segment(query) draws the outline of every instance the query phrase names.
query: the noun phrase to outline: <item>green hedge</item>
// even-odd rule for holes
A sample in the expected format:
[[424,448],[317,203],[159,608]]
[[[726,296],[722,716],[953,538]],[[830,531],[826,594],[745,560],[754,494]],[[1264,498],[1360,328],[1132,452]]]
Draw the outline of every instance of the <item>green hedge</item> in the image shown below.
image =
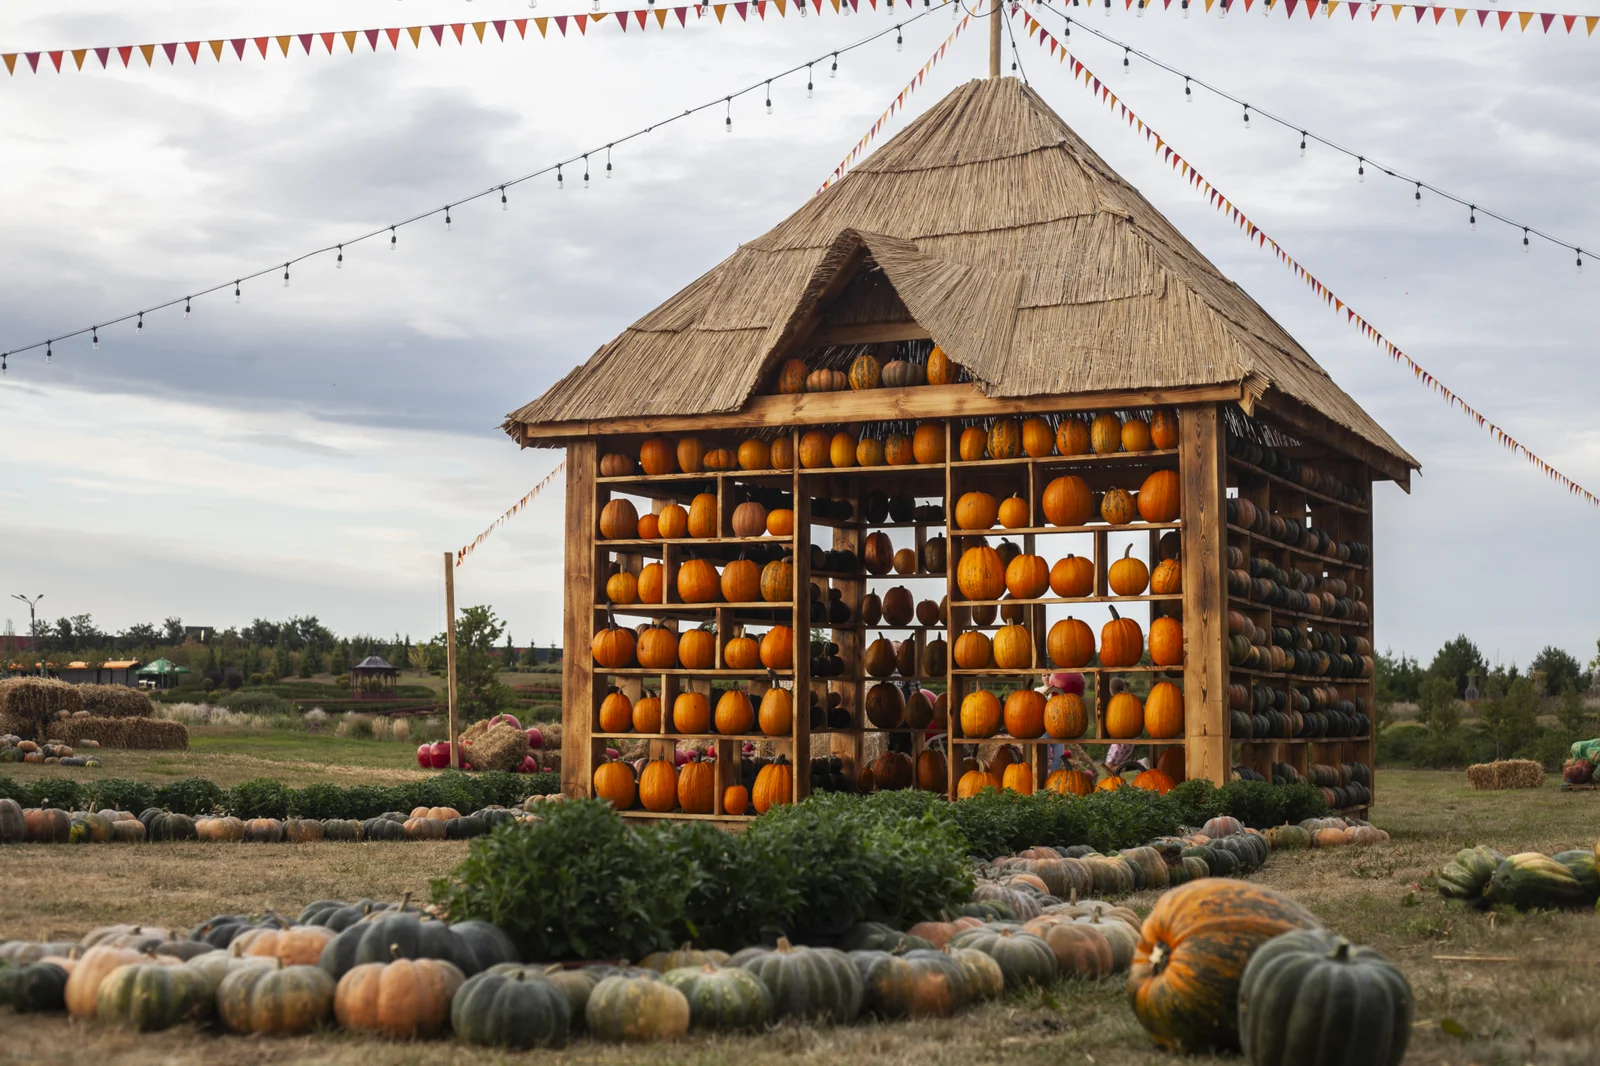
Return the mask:
[[417,806],[449,806],[465,813],[493,805],[516,806],[529,796],[551,794],[560,791],[559,775],[445,771],[427,779],[389,787],[364,785],[347,787],[323,784],[294,788],[274,779],[255,779],[224,789],[207,779],[194,777],[159,786],[118,778],[83,780],[61,777],[22,781],[0,776],[0,798],[12,798],[25,807],[52,806],[70,810],[113,808],[138,813],[152,806],[192,815],[227,813],[243,818],[264,817],[348,818],[365,819],[393,810],[408,811]]

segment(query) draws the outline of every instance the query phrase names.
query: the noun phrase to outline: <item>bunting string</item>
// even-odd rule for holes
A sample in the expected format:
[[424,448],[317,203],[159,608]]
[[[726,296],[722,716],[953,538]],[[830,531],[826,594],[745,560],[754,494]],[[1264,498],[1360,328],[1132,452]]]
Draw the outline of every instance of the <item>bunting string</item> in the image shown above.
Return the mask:
[[1060,63],[1068,65],[1072,78],[1147,142],[1152,142],[1160,160],[1179,172],[1188,185],[1205,196],[1207,203],[1225,214],[1257,247],[1267,248],[1326,305],[1412,373],[1413,377],[1491,434],[1493,439],[1511,452],[1517,454],[1569,492],[1599,507],[1600,498],[1549,464],[1471,406],[1398,347],[1306,269],[1288,253],[1123,102],[1109,87],[1029,13],[1022,11],[1024,26],[1039,46]]
[[455,566],[460,567],[469,555],[494,532],[532,503],[535,498],[564,470],[566,462],[564,458],[555,468],[518,501],[499,516],[481,533],[468,544],[458,550],[455,557]]
[[816,191],[820,194],[843,177],[854,163],[864,156],[867,148],[887,126],[889,120],[897,110],[903,110],[909,97],[924,81],[929,72],[946,54],[949,48],[969,24],[973,16],[969,13],[963,16],[959,23],[891,102],[889,106],[869,128],[830,176]]
[[1120,0],[1115,4],[1110,0],[1073,0],[1072,7],[1085,10],[1098,7],[1108,16],[1115,10],[1140,17],[1149,9],[1167,13],[1176,8],[1185,20],[1196,10],[1203,15],[1215,14],[1220,22],[1231,13],[1250,12],[1254,5],[1267,17],[1281,10],[1286,20],[1292,20],[1302,11],[1305,20],[1315,20],[1320,13],[1326,22],[1347,14],[1350,20],[1359,22],[1364,13],[1369,24],[1378,22],[1380,14],[1392,14],[1391,24],[1409,21],[1411,25],[1423,24],[1442,25],[1448,20],[1456,26],[1506,31],[1511,25],[1524,34],[1532,24],[1540,26],[1544,34],[1549,34],[1553,26],[1559,26],[1570,37],[1580,25],[1584,36],[1593,37],[1600,15],[1387,3],[1376,3],[1369,0],[1176,0]]
[[1521,232],[1525,251],[1529,245],[1529,237],[1536,237],[1574,253],[1581,271],[1584,250],[1577,244],[1488,208],[1468,198],[1444,189],[1430,182],[1382,164],[1369,154],[1361,153],[1314,132],[1302,125],[1265,110],[1190,73],[1172,66],[1144,51],[1097,29],[1053,6],[1045,0],[1039,6],[1062,17],[1069,28],[1075,27],[1123,50],[1125,65],[1129,56],[1135,56],[1162,71],[1184,79],[1187,96],[1192,101],[1192,89],[1196,86],[1245,109],[1247,124],[1253,119],[1263,119],[1299,135],[1302,156],[1308,141],[1324,146],[1357,162],[1358,180],[1362,180],[1369,165],[1377,172],[1415,188],[1419,207],[1423,189],[1469,210],[1469,225],[1474,228],[1480,215],[1507,225]]
[[151,305],[0,352],[0,375],[6,371],[8,357],[43,348],[47,364],[52,360],[54,342],[88,336],[94,349],[99,347],[98,329],[133,321],[142,333],[145,316],[182,306],[187,317],[193,300],[229,291],[240,302],[244,283],[280,273],[287,286],[293,265],[321,256],[336,255],[336,265],[343,265],[345,250],[376,239],[396,249],[398,229],[441,216],[448,228],[452,211],[484,198],[498,199],[504,208],[509,202],[506,192],[538,177],[554,173],[558,190],[564,188],[563,167],[577,177],[580,166],[584,184],[588,186],[591,155],[597,168],[603,158],[608,176],[611,171],[611,150],[666,126],[711,109],[727,108],[727,128],[731,130],[731,103],[764,88],[770,94],[772,84],[802,71],[810,72],[813,66],[869,45],[893,34],[899,39],[904,28],[955,5],[958,0],[937,0],[932,6],[849,43],[824,50],[821,54],[697,105],[673,113],[655,123],[520,176],[506,180],[460,198],[338,242],[293,255],[277,263]]
[[[738,3],[696,4],[537,17],[380,28],[305,32],[260,36],[0,53],[7,74],[93,70],[96,62],[103,71],[118,63],[124,69],[155,68],[160,58],[170,67],[179,66],[186,57],[194,67],[207,58],[220,62],[336,54],[342,46],[346,55],[355,54],[364,42],[364,52],[399,51],[408,44],[414,51],[430,44],[437,46],[501,43],[527,39],[530,23],[542,40],[553,26],[564,39],[571,28],[581,36],[607,19],[622,32],[645,32],[652,23],[662,32],[674,24],[685,29],[691,16],[697,21],[713,17],[720,26],[731,9],[743,23],[753,15],[760,21],[806,13],[807,0],[742,0]],[[808,0],[817,13],[859,13],[860,0]],[[901,22],[908,22],[914,13],[908,1]],[[885,12],[896,15],[893,0],[885,0]],[[879,0],[864,0],[875,11]]]

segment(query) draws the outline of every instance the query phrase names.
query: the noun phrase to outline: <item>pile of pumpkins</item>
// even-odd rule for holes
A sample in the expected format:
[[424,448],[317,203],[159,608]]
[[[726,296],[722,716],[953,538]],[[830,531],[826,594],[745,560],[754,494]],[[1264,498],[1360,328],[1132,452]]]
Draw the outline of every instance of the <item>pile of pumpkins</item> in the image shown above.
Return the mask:
[[[1035,739],[1046,736],[1056,740],[1072,740],[1085,736],[1093,715],[1080,692],[1051,687],[1042,692],[1024,686],[1000,696],[990,689],[976,688],[962,697],[958,712],[961,738],[988,739],[1003,734],[1016,739]],[[1103,737],[1127,741],[1144,735],[1153,739],[1174,739],[1184,734],[1184,706],[1182,690],[1172,681],[1156,680],[1143,701],[1125,685],[1115,686],[1106,705]]]
[[1228,658],[1231,666],[1261,672],[1334,679],[1361,679],[1371,677],[1374,667],[1371,645],[1366,637],[1298,626],[1275,625],[1269,629],[1257,624],[1241,610],[1231,608],[1228,612]]
[[1237,435],[1229,434],[1226,443],[1226,450],[1228,455],[1306,488],[1357,506],[1368,507],[1370,500],[1366,493],[1279,451],[1257,444]]
[[[15,763],[26,763],[86,767],[99,767],[103,764],[97,755],[79,755],[72,746],[56,743],[39,743],[15,734],[0,735],[0,764]],[[80,742],[78,747],[88,750],[100,748],[98,741],[87,739]]]
[[535,819],[541,803],[564,799],[558,795],[530,797],[519,811],[494,805],[466,814],[449,807],[417,807],[408,813],[390,812],[366,820],[294,818],[239,818],[231,816],[194,817],[153,807],[139,814],[111,809],[72,812],[54,808],[22,808],[13,800],[0,797],[0,843],[135,843],[147,841],[191,840],[210,843],[303,843],[321,841],[385,841],[463,839],[484,835],[503,822]]
[[[630,668],[708,670],[715,664],[718,636],[713,627],[701,626],[678,634],[659,618],[630,628],[619,626],[613,617],[608,617],[606,625],[597,631],[590,645],[595,664],[608,671]],[[764,634],[731,634],[722,647],[722,669],[760,671],[787,671],[793,668],[794,630],[788,625],[774,624]]]
[[1344,697],[1335,686],[1277,687],[1263,684],[1249,685],[1235,682],[1227,686],[1231,728],[1234,738],[1363,737],[1369,732],[1369,720],[1366,713],[1367,700],[1363,697]]
[[[659,814],[677,812],[708,815],[716,812],[717,771],[714,760],[702,757],[699,751],[688,751],[683,761],[661,757],[648,760],[640,770],[609,750],[592,774],[594,796],[609,803],[616,811],[642,810]],[[773,807],[793,802],[794,770],[788,757],[780,754],[773,758],[748,761],[755,774],[722,788],[722,814],[741,817],[748,813],[763,814]]]
[[[1366,623],[1370,620],[1370,607],[1365,601],[1362,586],[1337,578],[1318,577],[1298,569],[1285,569],[1270,561],[1259,557],[1245,557],[1241,549],[1230,545],[1226,552],[1228,567],[1226,578],[1229,594],[1233,598],[1318,617]],[[1371,646],[1361,649],[1361,654],[1370,655]]]
[[[679,562],[673,579],[678,601],[683,604],[746,603],[761,605],[789,605],[793,597],[793,559],[785,552],[763,564],[741,552],[739,558],[726,561],[719,571],[713,559],[695,554]],[[616,606],[664,603],[668,576],[663,562],[649,562],[636,573],[615,566],[606,577],[604,590],[607,603]]]
[[1027,500],[1019,493],[1000,499],[985,491],[967,491],[957,498],[954,514],[954,528],[972,533],[1000,527],[1011,530],[1056,527],[1074,528],[1084,526],[1098,515],[1100,520],[1113,525],[1129,525],[1137,518],[1154,523],[1172,522],[1179,517],[1181,506],[1179,477],[1174,470],[1157,470],[1148,475],[1135,493],[1115,487],[1102,494],[1093,494],[1082,477],[1064,474],[1048,483],[1040,501],[1041,522],[1035,522]]
[[1437,875],[1439,891],[1447,898],[1461,900],[1480,908],[1499,903],[1522,909],[1590,908],[1600,906],[1600,841],[1591,848],[1578,848],[1547,855],[1535,851],[1506,856],[1485,844],[1461,850]]

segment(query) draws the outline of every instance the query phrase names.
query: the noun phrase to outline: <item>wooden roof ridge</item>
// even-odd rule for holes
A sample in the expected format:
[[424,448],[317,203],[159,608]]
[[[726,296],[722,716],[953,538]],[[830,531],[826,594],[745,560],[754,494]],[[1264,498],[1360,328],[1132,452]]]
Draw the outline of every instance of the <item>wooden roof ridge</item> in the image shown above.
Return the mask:
[[796,350],[852,275],[879,268],[920,326],[975,378],[984,394],[1005,398],[1238,384],[1246,404],[1283,400],[1302,424],[1331,441],[1342,431],[1392,477],[1418,467],[1417,461],[1362,409],[1270,314],[1228,278],[1062,120],[1036,92],[1012,77],[960,85],[836,183],[642,317],[536,399],[508,416],[505,430],[521,441],[524,427],[635,417],[727,413],[744,407],[779,360]]

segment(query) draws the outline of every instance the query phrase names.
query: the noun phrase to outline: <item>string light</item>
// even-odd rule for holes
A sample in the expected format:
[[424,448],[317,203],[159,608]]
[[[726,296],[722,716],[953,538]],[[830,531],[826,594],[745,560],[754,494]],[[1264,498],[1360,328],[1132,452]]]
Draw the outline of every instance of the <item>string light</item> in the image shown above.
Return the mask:
[[1123,62],[1124,72],[1127,73],[1131,72],[1131,61],[1130,63],[1131,48],[1125,47],[1125,52]]
[[185,297],[184,319],[187,320],[191,317],[191,297]]
[[731,96],[725,99],[726,106],[725,121],[725,132],[731,134],[732,130],[731,109]]
[[450,213],[450,205],[445,205],[445,216],[444,221],[447,232],[452,231],[452,219]]
[[1583,267],[1582,250],[1577,248],[1576,267],[1576,272],[1581,275],[1583,272]]
[[1531,250],[1529,238],[1529,229],[1524,226],[1522,243],[1524,253],[1529,254]]
[[1475,205],[1469,205],[1469,232],[1475,232],[1476,228]]
[[92,328],[92,349],[97,351],[99,347],[97,327]]
[[1141,18],[1144,16],[1145,10],[1145,0],[1139,0],[1136,12],[1136,17]]
[[1189,0],[1182,0],[1181,7],[1181,16],[1184,20],[1189,18]]
[[240,281],[236,279],[235,286],[235,293],[234,291],[236,305],[242,303],[242,291],[240,285]]
[[139,312],[137,320],[136,329],[142,335],[143,320],[143,312]]
[[290,287],[290,278],[289,263],[285,263],[284,268],[284,273],[283,277],[284,287],[286,288]]
[[564,190],[563,175],[560,164],[557,167],[557,184],[558,190]]
[[1194,99],[1189,77],[1185,77],[1184,90],[1187,104],[1192,104]]
[[1358,183],[1364,183],[1364,158],[1358,157]]
[[1415,206],[1420,209],[1422,198],[1422,187],[1420,181],[1415,185],[1414,202]]
[[342,269],[343,259],[342,244],[337,246],[338,250],[336,260],[336,269]]
[[832,57],[829,76],[831,80],[837,77],[838,63],[838,58],[837,53],[834,53]]
[[1305,157],[1307,153],[1306,131],[1301,130],[1301,138],[1299,146],[1299,153],[1301,158]]
[[[807,99],[814,98],[814,86],[812,78],[812,66],[808,64],[807,69],[808,73],[807,92]],[[805,9],[802,5],[802,11]]]
[[1219,19],[1225,19],[1227,15],[1230,4],[1230,0],[1221,0],[1221,6],[1219,15]]
[[896,30],[896,48],[897,52],[903,51],[903,37],[901,33],[901,28],[897,23]]
[[509,206],[505,188],[503,184],[500,188],[501,197],[500,195],[501,211],[508,211]]
[[1105,18],[1110,18],[1112,13],[1111,8],[1111,0],[1105,0],[1103,12]]
[[52,342],[47,339],[46,350],[46,362],[51,364],[53,355],[52,346]]
[[1248,131],[1250,128],[1250,110],[1248,104],[1243,104],[1243,116],[1244,128]]
[[590,177],[588,160],[588,156],[586,153],[583,157],[584,168],[583,181],[583,188],[590,188]]
[[612,145],[609,144],[606,146],[607,150],[607,159],[605,171],[605,177],[609,180],[612,176],[611,149]]

